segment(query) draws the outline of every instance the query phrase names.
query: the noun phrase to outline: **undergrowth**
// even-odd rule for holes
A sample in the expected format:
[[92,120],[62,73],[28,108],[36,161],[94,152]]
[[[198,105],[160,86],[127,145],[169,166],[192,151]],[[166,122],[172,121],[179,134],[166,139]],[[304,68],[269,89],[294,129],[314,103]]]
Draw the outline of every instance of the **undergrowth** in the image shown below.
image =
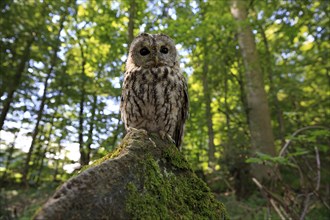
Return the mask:
[[0,220],[27,220],[31,219],[35,212],[54,192],[58,184],[52,183],[46,183],[38,187],[31,187],[27,189],[15,186],[9,186],[5,188],[1,188],[0,201]]

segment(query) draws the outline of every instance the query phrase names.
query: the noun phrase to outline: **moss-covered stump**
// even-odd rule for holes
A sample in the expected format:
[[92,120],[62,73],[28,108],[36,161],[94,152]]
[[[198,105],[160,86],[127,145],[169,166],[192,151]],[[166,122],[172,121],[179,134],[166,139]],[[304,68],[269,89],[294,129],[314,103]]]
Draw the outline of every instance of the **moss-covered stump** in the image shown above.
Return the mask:
[[134,131],[127,134],[118,148],[112,153],[101,159],[85,170],[62,185],[36,214],[34,219],[67,219],[173,219],[227,219],[226,212],[222,204],[216,200],[205,183],[194,174],[186,160],[173,144],[168,141],[164,141],[155,134],[148,135],[141,131]]

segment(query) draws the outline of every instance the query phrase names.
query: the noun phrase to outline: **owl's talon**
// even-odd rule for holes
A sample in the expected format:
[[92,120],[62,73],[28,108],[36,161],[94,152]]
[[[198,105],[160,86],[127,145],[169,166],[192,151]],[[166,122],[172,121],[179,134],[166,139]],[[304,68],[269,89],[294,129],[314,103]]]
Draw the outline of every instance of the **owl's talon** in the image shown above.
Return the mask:
[[140,132],[144,135],[147,136],[148,134],[148,132],[144,129],[138,129],[131,127],[127,129],[128,134],[130,132]]
[[169,134],[164,131],[159,131],[159,134],[162,140],[165,140],[166,139],[170,142],[174,144],[175,144],[175,142]]
[[162,140],[165,140],[165,137],[167,133],[163,131],[159,131],[159,134]]
[[167,138],[171,143],[176,144],[175,142],[169,134],[167,134]]

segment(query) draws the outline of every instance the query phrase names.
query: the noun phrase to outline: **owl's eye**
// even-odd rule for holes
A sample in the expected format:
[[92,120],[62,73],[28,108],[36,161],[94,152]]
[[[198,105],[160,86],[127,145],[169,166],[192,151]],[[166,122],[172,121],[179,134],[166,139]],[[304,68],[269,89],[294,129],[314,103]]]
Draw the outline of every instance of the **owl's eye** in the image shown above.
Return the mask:
[[145,47],[144,47],[140,50],[140,54],[143,56],[145,56],[151,52]]
[[168,53],[168,48],[164,46],[162,46],[160,50],[161,53],[166,54]]

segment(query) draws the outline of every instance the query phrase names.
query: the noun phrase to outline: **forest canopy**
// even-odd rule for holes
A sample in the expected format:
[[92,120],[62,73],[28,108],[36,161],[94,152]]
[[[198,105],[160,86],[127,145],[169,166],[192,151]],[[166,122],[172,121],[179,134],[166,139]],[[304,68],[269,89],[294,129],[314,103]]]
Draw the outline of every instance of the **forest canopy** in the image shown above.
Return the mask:
[[[181,68],[187,78],[190,101],[190,116],[186,124],[182,151],[196,172],[200,174],[215,193],[237,196],[235,200],[246,199],[257,194],[261,199],[258,205],[266,207],[267,192],[263,191],[264,198],[258,191],[260,184],[276,183],[277,187],[267,188],[270,193],[277,193],[283,200],[275,201],[277,205],[270,205],[280,217],[303,217],[319,208],[329,214],[329,183],[330,173],[325,169],[329,165],[330,123],[329,2],[321,0],[273,0],[257,1],[219,0],[153,0],[149,1],[129,0],[100,1],[96,0],[62,0],[58,1],[18,0],[14,1],[1,1],[0,34],[0,112],[0,136],[1,140],[0,165],[1,185],[6,186],[22,184],[37,187],[50,182],[62,182],[68,179],[71,173],[112,151],[123,138],[125,133],[119,110],[121,89],[129,45],[133,38],[142,32],[167,34],[175,40],[179,52]],[[287,200],[287,191],[303,200]],[[299,203],[296,207],[278,211],[274,207],[291,207],[291,203]],[[306,208],[307,197],[309,202]]]

